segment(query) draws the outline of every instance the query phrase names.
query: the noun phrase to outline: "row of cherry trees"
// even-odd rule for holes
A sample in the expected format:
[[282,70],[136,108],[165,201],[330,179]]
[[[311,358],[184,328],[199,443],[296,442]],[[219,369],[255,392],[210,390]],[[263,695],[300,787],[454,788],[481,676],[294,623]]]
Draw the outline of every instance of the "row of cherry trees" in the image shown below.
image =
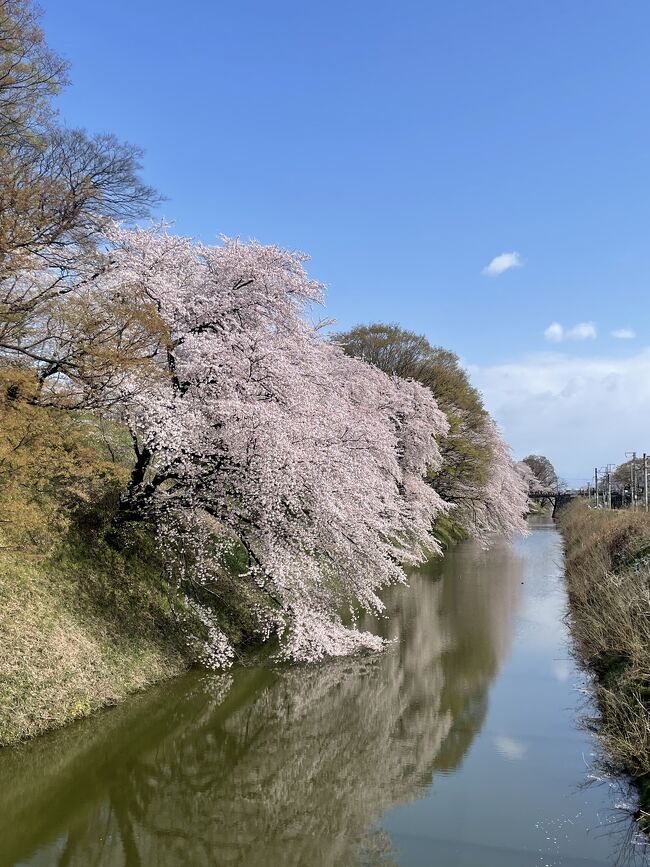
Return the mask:
[[[406,580],[405,570],[441,550],[433,532],[436,521],[459,507],[436,491],[436,474],[444,469],[439,444],[449,434],[449,424],[429,387],[348,355],[308,320],[309,309],[323,301],[322,286],[307,276],[303,256],[276,247],[225,239],[212,247],[169,233],[164,226],[129,230],[114,223],[105,225],[105,246],[72,250],[65,271],[39,267],[24,271],[13,287],[23,306],[32,309],[29,320],[11,353],[36,365],[41,401],[108,412],[125,420],[131,432],[137,458],[115,524],[147,520],[156,526],[171,567],[185,569],[187,544],[193,548],[190,582],[213,588],[235,548],[245,551],[246,564],[237,577],[266,601],[254,611],[262,635],[280,635],[280,656],[304,661],[381,647],[381,639],[355,627],[354,609],[382,612],[381,587]],[[494,530],[511,534],[522,531],[527,498],[523,482],[496,427],[488,418],[482,428],[482,445],[489,450],[489,468],[465,516],[466,528],[484,542]],[[227,665],[234,651],[207,606],[193,600],[192,606],[208,630],[202,658],[212,666]]]
[[447,524],[487,545],[494,534],[513,535],[521,530],[521,516],[526,507],[522,489],[527,487],[528,467],[522,463],[513,468],[508,449],[493,421],[484,407],[481,395],[471,384],[458,358],[453,352],[438,346],[432,346],[425,337],[393,324],[376,323],[368,325],[359,325],[349,331],[334,335],[334,339],[348,355],[368,361],[388,374],[416,380],[431,391],[448,420],[448,431],[436,437],[442,456],[438,466],[429,466],[427,478],[446,502],[452,505],[448,518],[438,524]]
[[[307,276],[303,257],[271,246],[225,240],[221,245],[209,247],[159,231],[127,231],[115,227],[110,234],[112,249],[105,293],[133,286],[153,302],[167,332],[164,354],[165,377],[134,383],[127,410],[139,457],[126,501],[128,509],[152,510],[172,537],[181,516],[209,515],[228,531],[222,538],[225,554],[234,540],[245,548],[249,566],[241,577],[264,591],[273,604],[260,609],[261,629],[282,635],[281,655],[303,661],[382,645],[377,637],[342,623],[340,612],[351,603],[376,613],[384,610],[378,591],[388,584],[405,580],[404,569],[441,550],[432,532],[437,519],[457,506],[442,499],[431,479],[443,464],[437,441],[447,436],[450,427],[431,390],[413,379],[387,374],[374,365],[349,356],[307,322],[306,307],[322,302],[322,287]],[[477,482],[469,530],[486,543],[490,532],[521,533],[527,490],[494,423],[487,417],[481,433],[490,456],[486,476]],[[211,544],[209,557],[202,560],[203,580],[211,580],[221,547]],[[222,639],[211,662],[221,664],[230,651]]]

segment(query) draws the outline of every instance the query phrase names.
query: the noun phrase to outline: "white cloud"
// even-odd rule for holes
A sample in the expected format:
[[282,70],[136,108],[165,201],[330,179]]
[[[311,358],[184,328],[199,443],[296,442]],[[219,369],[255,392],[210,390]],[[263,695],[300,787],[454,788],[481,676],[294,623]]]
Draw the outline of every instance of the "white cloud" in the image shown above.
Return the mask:
[[564,329],[562,325],[558,322],[554,322],[545,329],[544,334],[545,338],[550,341],[555,342],[560,342],[564,337]]
[[552,352],[529,355],[513,362],[483,367],[470,367],[473,382],[484,395],[486,406],[500,425],[517,458],[530,453],[547,454],[559,473],[571,483],[591,477],[595,466],[625,461],[625,451],[650,452],[650,434],[646,423],[650,413],[650,347],[630,357],[605,357],[573,358],[563,353]]
[[611,332],[611,336],[618,339],[634,339],[636,336],[636,332],[631,329],[627,328],[619,328],[621,329],[616,329]]
[[522,267],[524,263],[519,253],[513,251],[508,253],[503,253],[493,258],[488,265],[482,269],[482,273],[489,276],[498,276],[507,271],[513,268]]
[[553,661],[552,666],[552,670],[553,674],[558,681],[563,683],[568,681],[572,672],[572,667],[568,659],[558,659]]
[[559,322],[553,322],[545,329],[544,334],[545,338],[552,342],[560,342],[566,339],[571,340],[595,339],[597,335],[597,330],[595,324],[586,322],[576,324],[573,328],[565,329]]
[[595,339],[597,335],[597,331],[594,323],[579,323],[567,331],[566,334],[567,339],[583,340],[584,339]]

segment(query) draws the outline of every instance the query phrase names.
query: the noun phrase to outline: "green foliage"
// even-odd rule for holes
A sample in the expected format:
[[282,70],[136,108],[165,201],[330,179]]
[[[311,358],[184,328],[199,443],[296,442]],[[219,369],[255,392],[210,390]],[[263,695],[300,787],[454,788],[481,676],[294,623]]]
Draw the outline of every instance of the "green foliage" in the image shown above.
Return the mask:
[[347,354],[361,358],[390,374],[415,379],[432,390],[443,412],[454,411],[462,413],[475,424],[480,423],[486,415],[479,392],[472,386],[455,353],[438,346],[432,346],[425,337],[402,328],[396,324],[375,323],[368,325],[358,325],[349,331],[332,334],[332,340],[341,345]]
[[463,526],[454,520],[449,515],[445,515],[437,520],[434,527],[434,535],[444,548],[448,548],[467,538],[467,533]]

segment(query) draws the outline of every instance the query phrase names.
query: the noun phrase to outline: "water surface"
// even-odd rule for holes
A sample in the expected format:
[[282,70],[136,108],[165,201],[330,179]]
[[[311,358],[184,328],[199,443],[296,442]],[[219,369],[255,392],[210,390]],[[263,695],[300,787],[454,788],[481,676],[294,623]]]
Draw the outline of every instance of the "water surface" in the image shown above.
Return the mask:
[[223,865],[312,867],[368,865],[471,867],[615,865],[626,834],[610,786],[584,787],[592,761],[593,744],[578,724],[584,697],[577,689],[580,679],[569,656],[565,626],[561,541],[551,521],[537,521],[530,536],[512,547],[500,542],[487,553],[466,542],[412,577],[410,588],[394,588],[388,598],[391,619],[373,625],[396,643],[384,654],[311,666],[239,668],[226,675],[192,673],[64,730],[0,753],[0,865],[142,867]]

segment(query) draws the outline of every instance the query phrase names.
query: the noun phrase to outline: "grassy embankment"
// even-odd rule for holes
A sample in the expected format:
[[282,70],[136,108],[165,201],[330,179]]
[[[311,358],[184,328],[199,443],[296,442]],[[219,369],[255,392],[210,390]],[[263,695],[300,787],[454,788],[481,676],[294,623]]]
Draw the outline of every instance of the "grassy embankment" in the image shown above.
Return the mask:
[[641,512],[588,510],[583,503],[571,506],[560,517],[566,544],[570,623],[579,656],[595,677],[595,691],[600,714],[598,731],[603,740],[609,766],[616,772],[623,772],[631,778],[639,793],[639,824],[646,832],[650,831],[650,515]]
[[173,592],[161,582],[155,556],[148,557],[146,550],[116,551],[97,539],[92,543],[79,537],[66,539],[51,555],[41,559],[18,553],[2,556],[0,591],[0,746],[33,736],[86,715],[103,706],[119,702],[129,694],[155,682],[182,672],[190,662],[174,612]]
[[[1,406],[0,431],[0,747],[29,738],[123,700],[130,694],[188,669],[196,657],[196,643],[205,638],[205,629],[186,604],[187,594],[204,603],[200,587],[179,586],[168,579],[150,526],[134,526],[112,539],[109,526],[134,458],[127,433],[117,425],[101,425],[90,417],[68,415],[6,402]],[[214,603],[220,624],[237,647],[250,640],[249,604],[228,574],[206,600]]]

